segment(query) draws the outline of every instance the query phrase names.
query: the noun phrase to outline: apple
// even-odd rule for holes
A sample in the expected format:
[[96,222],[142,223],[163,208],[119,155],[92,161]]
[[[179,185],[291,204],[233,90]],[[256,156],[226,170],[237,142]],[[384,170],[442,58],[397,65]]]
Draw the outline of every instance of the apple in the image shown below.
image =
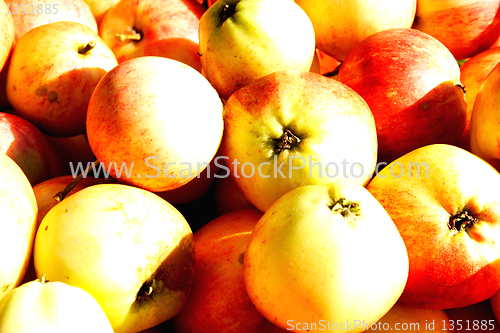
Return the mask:
[[193,0],[122,0],[109,10],[99,26],[99,33],[104,42],[112,49],[119,63],[139,56],[162,56],[180,61],[192,67],[201,72],[201,62],[198,53],[199,48],[198,41],[198,30],[200,19],[206,8]]
[[12,290],[0,300],[0,332],[5,333],[30,332],[51,332],[56,333],[77,332],[81,333],[88,332],[113,333],[110,323],[101,307],[89,293],[80,288],[68,285],[62,282],[48,282],[43,279],[26,283]]
[[496,40],[500,37],[500,0],[485,0],[481,1],[473,0],[443,0],[439,1],[429,0],[417,0],[417,8],[415,21],[413,27],[434,37],[444,44],[450,51],[456,59],[465,59],[471,57],[493,45]]
[[87,107],[93,90],[104,74],[117,65],[116,58],[112,52],[94,31],[85,25],[77,22],[61,21],[40,26],[32,29],[23,35],[18,41],[13,51],[7,77],[7,96],[10,103],[20,116],[30,121],[48,135],[67,137],[85,133]]
[[259,78],[276,71],[291,70],[308,71],[311,67],[315,52],[315,40],[313,26],[308,16],[295,2],[288,0],[264,0],[260,1],[246,0],[218,0],[204,14],[200,20],[199,29],[199,50],[203,73],[218,92],[223,99],[228,99],[233,92]]
[[428,309],[443,309],[467,306],[484,300],[492,296],[500,287],[500,243],[495,241],[500,235],[500,199],[497,194],[500,183],[500,174],[487,163],[471,153],[455,146],[443,144],[435,144],[419,148],[397,159],[383,169],[370,181],[367,188],[383,206],[391,217],[399,231],[406,245],[409,258],[409,277],[399,301],[411,306]]
[[470,138],[471,152],[485,160],[492,165],[498,170],[500,170],[500,153],[498,149],[498,131],[500,126],[499,121],[498,104],[500,99],[500,95],[498,91],[500,84],[500,64],[497,64],[484,80],[482,85],[476,96],[471,116],[469,132],[470,132]]
[[[222,103],[216,91],[202,74],[181,62],[163,57],[146,56],[131,59],[120,64],[104,76],[95,89],[90,100],[87,117],[87,136],[92,150],[99,161],[110,171],[111,176],[123,183],[140,187],[155,192],[171,190],[178,188],[192,180],[207,167],[218,151],[223,132]],[[113,163],[117,163],[119,171],[122,166],[131,172],[118,175],[116,168],[110,167]]]
[[396,302],[403,291],[408,274],[408,258],[403,241],[390,217],[370,193],[362,186],[353,182],[337,181],[330,184],[302,186],[287,192],[266,211],[253,230],[244,257],[244,278],[247,291],[253,304],[272,324],[287,330],[317,332],[329,329],[353,332],[361,332],[384,316]]
[[0,9],[2,13],[0,20],[0,70],[3,68],[11,51],[14,41],[15,33],[13,20],[12,15],[8,15],[8,8],[4,0],[0,0]]
[[389,162],[415,149],[429,144],[440,143],[454,144],[466,126],[467,108],[460,80],[460,69],[455,59],[446,47],[436,39],[418,30],[412,29],[389,29],[372,35],[355,46],[340,67],[337,79],[355,90],[368,104],[374,116],[377,130],[379,148],[378,152],[380,161]]
[[316,46],[322,51],[338,60],[343,61],[356,44],[372,34],[385,30],[395,28],[410,28],[414,20],[417,0],[346,0],[342,1],[332,0],[296,0],[295,2],[305,11],[312,21],[316,38]]
[[0,173],[2,176],[0,179],[0,210],[2,214],[2,222],[0,225],[0,252],[4,254],[0,258],[0,300],[11,290],[18,286],[22,281],[26,272],[30,258],[32,253],[33,243],[36,231],[37,204],[31,184],[19,166],[8,156],[0,152]]
[[103,18],[109,10],[111,8],[119,2],[121,0],[83,0],[89,7],[98,25],[102,20]]
[[344,179],[363,185],[367,184],[375,169],[377,157],[377,145],[376,130],[373,116],[366,102],[355,92],[344,84],[316,73],[296,71],[279,71],[267,75],[238,90],[229,98],[224,106],[224,134],[220,150],[226,166],[222,167],[221,174],[231,173],[242,192],[255,207],[264,212],[280,197],[288,191],[298,186],[330,183],[337,179]]
[[52,208],[41,222],[34,244],[34,261],[36,273],[39,278],[45,274],[46,280],[64,282],[83,289],[90,293],[102,307],[116,333],[141,331],[155,326],[169,319],[180,311],[186,300],[192,284],[194,268],[194,254],[193,235],[189,225],[181,213],[166,201],[151,192],[131,186],[119,184],[99,184],[85,188],[66,198]]
[[385,332],[391,330],[411,332],[453,332],[453,329],[450,329],[455,321],[451,321],[444,310],[421,309],[409,306],[399,302],[398,302],[376,323],[371,325],[365,332]]
[[[243,275],[243,264],[245,251],[253,229],[263,214],[255,208],[225,214],[209,222],[194,233],[195,255],[195,272],[193,285],[186,304],[178,314],[171,319],[176,333],[193,333],[197,332],[212,333],[247,333],[268,332],[262,330],[262,326],[268,322],[259,312],[251,302],[246,290]],[[286,331],[276,328],[279,332]]]
[[316,49],[316,54],[318,58],[319,66],[320,68],[319,73],[330,77],[335,77],[336,79],[336,75],[332,76],[331,74],[335,71],[338,71],[339,67],[341,64],[341,62],[318,49]]
[[224,175],[219,178],[215,179],[214,193],[216,209],[218,214],[221,215],[240,210],[256,208],[245,196],[232,176],[230,175]]
[[35,185],[48,179],[53,173],[58,171],[56,168],[62,169],[52,148],[46,140],[40,130],[28,121],[18,116],[12,114],[0,112],[0,151],[4,153],[14,160],[21,168],[26,175],[31,184]]

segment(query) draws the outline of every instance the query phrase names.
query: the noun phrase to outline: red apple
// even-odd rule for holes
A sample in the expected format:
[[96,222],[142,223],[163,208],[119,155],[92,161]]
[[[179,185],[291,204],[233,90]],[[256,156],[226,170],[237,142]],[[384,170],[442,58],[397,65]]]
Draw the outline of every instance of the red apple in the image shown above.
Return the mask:
[[61,167],[57,158],[52,148],[47,141],[40,130],[30,122],[18,116],[12,114],[0,112],[0,151],[4,153],[15,161],[20,167],[26,175],[32,185],[35,185],[46,180],[52,176],[61,172]]
[[409,260],[409,276],[404,290],[399,301],[418,308],[443,309],[468,306],[489,299],[500,287],[500,198],[497,191],[500,186],[500,174],[489,164],[471,153],[452,145],[436,144],[417,149],[399,158],[386,167],[372,179],[367,188],[379,201],[391,217],[404,241],[408,252]]
[[495,310],[492,305],[491,299],[487,300],[464,307],[458,308],[444,309],[450,320],[448,328],[453,328],[455,333],[463,332],[468,333],[475,331],[480,332],[500,333],[500,326],[495,316],[494,312]]
[[478,93],[485,79],[492,70],[500,61],[500,47],[494,47],[481,52],[466,61],[460,68],[461,74],[460,79],[466,90],[465,97],[467,104],[467,123],[463,133],[455,144],[471,152],[470,139],[470,134],[469,130],[473,107]]
[[[255,209],[243,210],[223,215],[213,220],[195,232],[195,269],[194,282],[187,301],[182,310],[172,320],[174,328],[176,333],[221,333],[254,333],[287,332],[269,323],[259,312],[252,303],[246,290],[243,275],[243,264],[245,252],[253,229],[263,213]],[[267,326],[272,329],[264,330],[263,326]]]
[[372,35],[356,45],[341,65],[338,75],[338,80],[352,88],[364,98],[373,113],[377,129],[379,161],[389,162],[419,147],[436,143],[455,143],[465,128],[466,122],[466,104],[463,91],[460,84],[460,69],[455,59],[442,43],[427,34],[414,29],[390,29]]
[[417,0],[417,11],[413,28],[420,30],[434,37],[444,44],[451,52],[456,59],[466,59],[492,46],[496,40],[500,37],[500,0],[442,0],[438,1],[432,0]]
[[103,19],[99,27],[100,35],[105,43],[112,49],[119,63],[135,57],[146,56],[162,56],[180,61],[196,69],[201,72],[201,62],[198,53],[198,31],[199,21],[206,8],[199,4],[194,0],[122,0],[109,10]]
[[251,209],[255,207],[246,197],[241,190],[236,182],[230,174],[224,175],[218,175],[222,177],[216,179],[215,182],[214,192],[216,209],[219,215],[223,215],[234,211],[246,209]]

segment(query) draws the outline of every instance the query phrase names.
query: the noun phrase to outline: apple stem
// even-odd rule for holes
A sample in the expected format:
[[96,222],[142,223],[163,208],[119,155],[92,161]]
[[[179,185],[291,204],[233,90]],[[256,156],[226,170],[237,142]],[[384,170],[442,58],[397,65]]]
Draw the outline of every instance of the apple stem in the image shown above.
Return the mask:
[[350,201],[344,198],[341,198],[336,201],[330,206],[329,207],[332,211],[339,212],[343,217],[347,217],[351,214],[359,215],[359,213],[361,209],[357,203],[355,202]]
[[141,34],[134,31],[132,34],[117,34],[116,33],[115,38],[121,42],[123,42],[127,40],[139,41],[142,39],[142,35]]
[[81,54],[85,54],[89,52],[91,50],[96,46],[96,42],[95,40],[91,40],[84,46],[80,46],[78,49],[78,53]]
[[74,187],[83,179],[84,175],[87,175],[99,162],[100,161],[96,160],[84,171],[79,175],[69,184],[61,191],[56,194],[53,198],[58,202],[61,202]]
[[450,217],[448,224],[449,229],[459,231],[463,229],[464,230],[469,227],[470,227],[475,223],[479,220],[478,219],[472,216],[469,211],[464,211]]

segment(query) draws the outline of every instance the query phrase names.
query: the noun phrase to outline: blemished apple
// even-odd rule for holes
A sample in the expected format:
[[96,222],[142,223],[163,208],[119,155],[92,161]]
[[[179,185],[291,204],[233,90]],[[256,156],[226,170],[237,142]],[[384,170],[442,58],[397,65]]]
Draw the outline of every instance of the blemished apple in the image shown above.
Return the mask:
[[315,42],[314,31],[311,21],[307,15],[295,2],[288,0],[218,0],[205,13],[200,20],[199,29],[199,52],[201,56],[202,71],[223,99],[228,99],[231,94],[240,88],[272,72],[284,70],[293,70],[306,71],[310,70],[315,52]]
[[97,159],[107,167],[113,163],[127,168],[131,172],[118,175],[116,168],[111,168],[111,176],[123,183],[140,187],[154,192],[158,192],[176,189],[192,180],[209,165],[218,150],[223,133],[222,102],[215,90],[203,75],[191,67],[178,61],[162,57],[146,56],[131,59],[120,64],[105,75],[94,90],[89,104],[87,118],[87,134],[90,146]]
[[465,97],[467,104],[467,123],[464,131],[458,140],[456,145],[471,152],[470,143],[470,122],[473,108],[476,97],[486,77],[500,60],[500,47],[492,47],[475,55],[466,61],[460,68],[460,80],[465,89]]
[[[329,323],[349,332],[361,332],[367,329],[361,323],[371,324],[378,321],[391,309],[403,291],[408,275],[408,257],[404,243],[389,215],[365,187],[352,182],[338,181],[330,184],[302,186],[286,193],[266,211],[253,230],[244,256],[244,278],[247,291],[253,304],[274,325],[287,330],[317,332],[324,331],[323,325]],[[352,323],[346,330],[347,322]]]
[[453,145],[436,144],[419,148],[397,159],[383,169],[370,181],[367,188],[382,205],[391,217],[406,245],[409,258],[409,276],[404,291],[399,300],[408,305],[420,308],[433,309],[444,309],[468,306],[488,299],[500,288],[500,243],[496,241],[500,235],[500,200],[497,189],[500,185],[500,174],[488,163],[469,152]]
[[99,27],[99,33],[104,42],[109,46],[116,56],[119,63],[139,56],[160,56],[180,61],[192,67],[201,72],[201,61],[198,53],[199,47],[198,30],[200,19],[206,8],[193,0],[122,0],[110,9],[104,17]]
[[[251,302],[246,289],[243,276],[243,266],[245,251],[253,229],[264,213],[255,209],[242,210],[222,215],[207,223],[194,234],[195,254],[195,269],[194,282],[187,301],[182,310],[171,320],[176,333],[195,333],[199,332],[210,333],[246,333],[269,332],[271,331],[260,331],[267,321]],[[276,328],[276,330],[282,332],[287,331]]]
[[224,105],[224,134],[220,149],[226,167],[222,169],[225,174],[229,171],[245,196],[255,207],[264,212],[280,197],[291,189],[304,185],[331,183],[337,179],[347,180],[363,185],[367,184],[375,169],[377,158],[377,141],[375,124],[372,113],[365,101],[352,89],[337,81],[312,72],[290,71],[278,71],[261,78],[235,92]]
[[117,61],[113,53],[94,31],[82,23],[66,21],[60,21],[47,24],[31,29],[18,40],[12,54],[7,76],[7,96],[10,103],[18,114],[31,122],[45,133],[54,136],[66,137],[79,135],[86,131],[86,114],[90,97],[99,80],[111,69],[117,65]]
[[373,34],[356,45],[341,65],[337,79],[352,88],[368,103],[375,119],[379,146],[378,155],[380,161],[389,162],[415,149],[426,145],[439,143],[454,144],[462,133],[466,125],[467,117],[467,107],[462,86],[460,82],[460,71],[457,61],[446,47],[433,37],[416,29],[390,29]]
[[497,64],[484,80],[480,90],[476,96],[471,116],[469,132],[470,132],[470,140],[471,152],[485,160],[492,165],[498,170],[500,170],[500,152],[498,148],[498,143],[500,123],[499,124],[500,115],[498,111],[498,104],[500,100],[500,95],[499,91],[500,83],[500,64]]
[[28,282],[12,290],[0,300],[0,332],[5,333],[32,332],[41,332],[64,333],[68,332],[83,333],[93,332],[98,333],[114,333],[110,323],[102,309],[95,299],[87,292],[80,288],[68,285],[62,282],[49,282],[42,279]]
[[[14,38],[13,47],[22,35],[33,28],[41,25],[59,21],[70,21],[79,22],[88,26],[97,33],[98,29],[96,21],[87,4],[82,0],[4,0],[9,6],[14,25],[14,30],[15,34]],[[9,57],[5,66],[0,72],[0,106],[10,106],[6,92],[6,86],[8,66],[10,62]]]
[[480,1],[472,0],[443,0],[439,1],[429,0],[417,0],[417,7],[416,16],[413,28],[420,30],[436,38],[447,47],[457,60],[465,59],[474,56],[474,55],[491,47],[500,36],[500,0],[484,0]]
[[45,276],[46,280],[64,282],[83,289],[90,293],[99,303],[109,319],[115,333],[138,332],[155,326],[169,319],[180,311],[186,300],[192,284],[194,271],[194,252],[193,235],[189,225],[181,213],[169,203],[151,192],[131,186],[119,184],[98,184],[83,189],[61,201],[48,212],[40,224],[34,245],[34,263],[37,277]]
[[410,28],[414,22],[417,0],[341,0],[296,0],[295,2],[307,13],[313,24],[318,48],[322,51],[338,60],[343,61],[356,44],[372,34],[385,30],[395,28]]
[[0,225],[0,253],[9,254],[0,256],[0,300],[8,292],[18,286],[22,281],[26,273],[32,252],[34,239],[36,231],[37,202],[31,184],[19,166],[8,156],[0,152],[0,173],[2,176],[0,179],[0,209],[2,216],[2,222]]
[[375,332],[400,331],[426,333],[449,332],[454,332],[451,328],[455,321],[451,321],[444,310],[421,309],[406,305],[399,302],[396,303],[378,322],[368,326],[367,332]]

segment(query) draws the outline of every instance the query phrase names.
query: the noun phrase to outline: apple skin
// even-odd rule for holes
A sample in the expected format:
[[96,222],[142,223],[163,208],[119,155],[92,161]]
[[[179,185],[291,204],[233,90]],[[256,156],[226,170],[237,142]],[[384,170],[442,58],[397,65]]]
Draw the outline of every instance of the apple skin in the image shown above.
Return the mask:
[[[255,207],[264,212],[280,197],[288,191],[299,186],[306,185],[331,183],[337,179],[344,179],[364,185],[367,184],[375,169],[377,157],[377,145],[376,130],[373,116],[366,102],[356,93],[344,84],[316,73],[296,71],[279,71],[270,74],[235,92],[224,105],[224,134],[220,149],[221,155],[228,158],[224,161],[244,195]],[[280,148],[284,139],[292,137],[287,131],[299,139],[288,147]],[[251,164],[254,168],[254,176],[243,176],[244,164]],[[277,171],[281,164],[281,175]],[[249,167],[244,173],[249,174]]]
[[472,112],[469,131],[470,135],[471,152],[488,162],[498,170],[500,170],[500,152],[498,146],[498,133],[500,126],[500,116],[498,112],[498,104],[500,100],[500,96],[499,92],[500,86],[500,66],[498,63],[491,71],[485,79],[478,93],[477,93]]
[[472,0],[443,0],[439,1],[429,0],[418,0],[415,22],[413,28],[420,30],[436,38],[446,46],[457,60],[468,58],[491,47],[500,36],[500,0],[484,0],[480,1]]
[[[399,300],[403,303],[419,308],[434,309],[443,309],[467,306],[484,300],[492,296],[500,288],[500,245],[496,240],[500,235],[500,200],[497,195],[500,184],[500,174],[493,168],[475,155],[453,145],[436,144],[419,148],[399,158],[384,168],[372,179],[367,188],[383,206],[391,217],[399,231],[406,245],[409,258],[409,276],[404,291]],[[471,218],[456,218],[463,213],[469,214]]]
[[0,3],[0,10],[2,11],[2,15],[0,21],[0,69],[2,69],[6,63],[14,42],[15,34],[14,24],[13,22],[12,15],[7,15],[7,7],[5,1],[1,0]]
[[0,112],[0,151],[4,153],[14,160],[21,168],[26,175],[33,186],[50,178],[53,173],[59,171],[60,173],[62,169],[52,148],[47,141],[40,130],[28,121],[18,116],[12,114]]
[[475,323],[479,324],[479,330],[483,331],[487,331],[491,333],[500,333],[500,327],[498,321],[495,316],[493,308],[493,299],[497,296],[493,296],[489,299],[469,306],[459,308],[445,309],[445,311],[454,324],[454,333],[465,332],[469,332],[473,330],[478,331],[478,326],[474,327]]
[[109,10],[111,8],[119,2],[121,0],[83,0],[89,7],[98,25],[99,25],[106,14]]
[[389,330],[396,330],[425,333],[444,332],[453,332],[453,330],[449,330],[450,326],[450,322],[447,313],[443,310],[439,310],[421,309],[409,306],[398,301],[379,321],[375,327],[374,323],[373,329],[369,328],[366,332],[388,332],[384,327],[389,328]]
[[[99,33],[104,42],[112,49],[119,63],[139,56],[160,56],[180,61],[192,67],[201,72],[201,62],[199,54],[198,33],[199,21],[206,8],[193,0],[122,0],[110,9],[99,26]],[[140,40],[125,39],[121,41],[116,38],[116,34],[137,36]]]
[[240,210],[249,209],[255,209],[255,207],[245,196],[232,176],[229,174],[215,180],[214,193],[216,209],[218,214],[221,215]]
[[[340,324],[362,320],[369,325],[378,321],[391,309],[403,291],[408,274],[408,258],[403,241],[390,217],[370,193],[361,185],[350,182],[337,181],[328,185],[312,185],[298,187],[286,193],[266,211],[253,230],[244,258],[244,276],[246,288],[252,303],[273,324],[286,330],[307,330],[303,325],[297,328],[298,323],[308,323],[310,332],[321,332],[321,321]],[[345,330],[351,332],[363,332],[363,325]],[[316,323],[316,328],[312,327],[311,323]]]
[[3,153],[0,153],[0,172],[2,176],[0,179],[0,210],[2,213],[2,220],[0,234],[0,252],[10,254],[0,256],[0,265],[2,272],[0,275],[0,300],[8,292],[19,285],[22,281],[27,270],[33,247],[33,241],[35,236],[36,230],[37,202],[31,184],[19,166],[9,157]]
[[[31,122],[45,133],[54,136],[66,137],[78,135],[85,132],[87,107],[94,88],[105,73],[117,65],[116,57],[97,34],[84,24],[67,21],[60,21],[40,26],[32,29],[23,35],[18,41],[13,51],[7,77],[7,96],[10,103],[19,115]],[[81,50],[91,42],[95,42],[95,47],[87,51]]]
[[[119,166],[123,161],[129,169],[134,162],[132,175],[118,177],[112,167],[111,176],[123,183],[140,187],[155,192],[161,192],[178,188],[195,178],[211,162],[218,150],[223,132],[222,103],[216,91],[202,75],[191,67],[174,60],[161,57],[146,56],[132,59],[122,63],[105,75],[97,86],[90,100],[87,117],[87,134],[90,146],[97,159],[106,166],[115,161]],[[193,172],[188,174],[190,165]]]
[[86,188],[66,198],[50,210],[41,222],[34,244],[34,261],[37,277],[45,276],[47,280],[64,282],[83,289],[90,293],[102,307],[116,333],[137,332],[153,327],[169,319],[180,311],[186,300],[192,284],[194,271],[194,254],[193,235],[188,223],[179,211],[167,202],[151,192],[127,185],[117,184],[98,184]]
[[343,61],[354,46],[367,37],[373,34],[384,30],[396,28],[411,28],[415,15],[417,0],[376,0],[372,1],[358,0],[345,1],[327,0],[296,0],[295,2],[307,13],[313,24],[318,48],[322,51],[338,60]]
[[311,67],[315,52],[315,42],[313,25],[307,15],[295,2],[288,0],[265,0],[261,1],[245,0],[221,0],[214,3],[205,13],[200,20],[199,29],[199,52],[201,56],[202,71],[223,99],[228,99],[233,92],[259,78],[276,71],[291,70],[308,71]]
[[389,29],[372,35],[356,45],[342,64],[337,79],[355,90],[368,104],[374,116],[377,128],[379,161],[389,162],[415,149],[429,144],[440,143],[454,144],[462,133],[466,125],[466,104],[463,90],[460,86],[460,69],[452,54],[436,39],[418,30],[412,29]]
[[[255,209],[242,210],[223,215],[209,222],[194,233],[195,255],[195,269],[194,282],[188,299],[183,309],[171,320],[176,333],[193,333],[197,332],[212,333],[253,333],[262,332],[262,326],[269,323],[257,310],[251,302],[246,289],[243,276],[243,258],[252,231],[263,213]],[[286,331],[276,328],[279,333]]]
[[467,104],[467,122],[466,127],[457,142],[456,145],[471,152],[470,141],[470,123],[472,112],[476,97],[486,77],[500,60],[500,47],[492,47],[475,55],[466,61],[460,68],[461,74],[460,79],[466,90],[465,97]]
[[46,332],[61,333],[68,332],[83,333],[88,332],[113,333],[110,323],[101,307],[89,293],[80,288],[71,286],[62,282],[46,282],[42,279],[26,283],[12,290],[0,300],[0,332],[4,333],[27,332]]

